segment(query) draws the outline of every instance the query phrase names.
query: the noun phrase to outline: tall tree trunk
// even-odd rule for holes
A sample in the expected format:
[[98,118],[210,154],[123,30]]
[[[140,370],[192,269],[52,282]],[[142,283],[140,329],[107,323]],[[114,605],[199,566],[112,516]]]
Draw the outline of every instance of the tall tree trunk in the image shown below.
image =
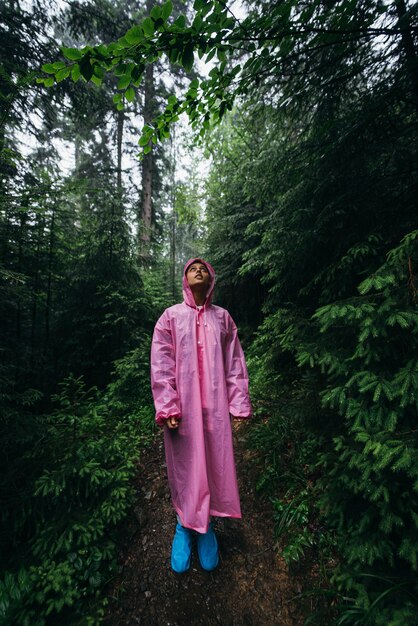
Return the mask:
[[124,117],[124,111],[118,111],[117,114],[117,188],[118,200],[121,201],[122,197],[122,151],[123,139]]
[[173,207],[171,230],[171,280],[172,294],[174,299],[176,293],[176,271],[175,273],[176,265],[176,217],[175,212]]
[[[142,187],[141,210],[141,218],[138,232],[140,237],[139,243],[140,255],[146,259],[149,255],[149,251],[151,235],[152,213],[152,194],[153,172],[153,153],[152,149],[148,154],[144,155],[142,163]],[[154,65],[151,63],[146,66],[144,80],[144,104],[143,113],[144,123],[150,123],[154,117],[155,95],[154,72]],[[154,0],[147,0],[147,12],[150,13],[154,4]]]
[[80,166],[81,148],[81,141],[79,136],[75,132],[74,143],[74,169],[77,174]]
[[6,201],[5,203],[4,216],[2,216],[1,234],[2,244],[2,263],[4,267],[8,266],[9,247],[10,243],[9,241],[10,233],[12,232],[11,225],[7,203],[7,196],[2,194],[2,195]]
[[176,263],[176,213],[175,209],[176,195],[176,162],[175,139],[175,130],[173,127],[171,142],[171,148],[172,146],[171,155],[171,197],[172,212],[171,221],[171,285],[173,298],[175,297],[176,293],[175,275]]
[[[147,256],[150,240],[152,216],[152,199],[153,165],[153,154],[152,149],[148,154],[144,155],[142,163],[142,191],[141,214],[141,226],[140,230],[141,242],[141,252]],[[144,84],[145,88],[144,101],[144,123],[151,123],[153,116],[154,84],[154,71],[153,64],[149,64],[145,71],[145,79]]]
[[[40,275],[40,268],[41,246],[44,232],[45,222],[44,216],[40,216],[39,222],[36,247],[36,251],[34,273],[34,280],[32,296],[31,336],[30,349],[31,370],[35,369],[36,338],[37,324],[38,298],[38,294],[40,286],[39,273]],[[42,374],[38,369],[37,372],[39,382]]]
[[[17,271],[19,274],[22,272],[23,260],[23,251],[24,235],[26,224],[28,217],[27,209],[29,202],[28,196],[25,196],[22,200],[22,205],[25,209],[20,212],[20,223],[18,239],[18,248]],[[21,336],[21,299],[22,298],[18,297],[16,315],[16,336],[17,342],[20,342]]]
[[111,205],[110,230],[109,253],[109,270],[111,271],[112,266],[113,262],[114,240],[115,222],[115,198],[110,198]]
[[48,251],[48,265],[47,288],[45,311],[45,327],[44,348],[45,362],[49,345],[50,333],[50,317],[52,297],[52,274],[54,250],[55,224],[55,215],[56,211],[54,202],[52,210]]
[[[5,156],[6,141],[5,128],[5,120],[2,124],[2,116],[4,116],[3,106],[1,104],[1,98],[0,101],[0,191],[1,197],[5,199],[4,206],[4,220],[2,219],[4,229],[2,233],[3,242],[2,249],[2,260],[5,267],[7,267],[7,261],[9,250],[9,234],[12,230],[11,223],[9,219],[8,205],[6,196],[7,192],[7,185],[5,181],[7,174],[7,160]],[[7,92],[2,90],[5,89],[6,84],[0,75],[0,95]]]
[[398,20],[398,26],[401,32],[402,44],[406,60],[406,66],[411,83],[414,102],[417,111],[418,113],[418,58],[414,43],[412,32],[412,27],[405,0],[395,0],[395,4]]

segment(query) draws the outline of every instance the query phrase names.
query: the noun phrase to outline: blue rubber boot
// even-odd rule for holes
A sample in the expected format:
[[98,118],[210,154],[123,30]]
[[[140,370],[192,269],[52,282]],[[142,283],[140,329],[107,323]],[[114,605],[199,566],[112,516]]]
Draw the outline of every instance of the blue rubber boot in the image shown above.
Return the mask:
[[191,532],[189,529],[185,528],[179,523],[177,523],[172,545],[171,560],[171,568],[177,573],[183,573],[189,569],[191,560],[192,540]]
[[198,534],[197,543],[198,552],[200,563],[203,569],[210,571],[214,570],[217,566],[219,562],[218,545],[215,533],[211,524],[210,523],[208,532],[204,534]]

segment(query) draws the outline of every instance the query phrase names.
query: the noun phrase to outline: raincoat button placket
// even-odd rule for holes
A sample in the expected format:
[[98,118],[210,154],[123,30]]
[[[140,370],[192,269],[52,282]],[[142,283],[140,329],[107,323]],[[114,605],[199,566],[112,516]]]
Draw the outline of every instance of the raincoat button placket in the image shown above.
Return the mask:
[[199,378],[202,379],[203,375],[203,342],[201,338],[201,330],[200,317],[201,311],[198,311],[197,326],[197,336],[198,358],[198,364]]

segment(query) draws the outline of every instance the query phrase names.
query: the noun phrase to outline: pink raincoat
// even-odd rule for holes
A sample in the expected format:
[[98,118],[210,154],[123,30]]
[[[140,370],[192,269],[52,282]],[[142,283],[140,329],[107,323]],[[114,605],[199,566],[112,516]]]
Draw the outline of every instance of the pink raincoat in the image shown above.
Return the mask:
[[[183,303],[167,308],[156,323],[151,350],[151,380],[157,423],[163,426],[166,419],[175,416],[179,418],[178,429],[164,428],[165,448],[168,476],[173,505],[183,526],[203,533],[207,532],[210,515],[240,518],[241,513],[234,459],[230,415],[247,419],[251,414],[246,364],[234,321],[226,310],[211,303],[216,274],[210,264],[201,259],[191,259],[186,263],[183,278]],[[198,310],[185,273],[193,261],[202,261],[209,271],[211,282],[203,308]]]

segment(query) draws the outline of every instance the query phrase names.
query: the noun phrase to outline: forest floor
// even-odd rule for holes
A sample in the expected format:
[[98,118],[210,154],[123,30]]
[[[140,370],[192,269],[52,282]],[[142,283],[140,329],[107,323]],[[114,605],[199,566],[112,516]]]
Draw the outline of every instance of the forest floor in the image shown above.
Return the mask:
[[256,470],[251,460],[252,453],[246,449],[244,444],[247,425],[244,421],[234,424],[234,445],[242,508],[242,520],[215,518],[214,525],[219,544],[220,564],[214,572],[205,572],[200,566],[196,548],[194,544],[190,571],[182,575],[175,574],[170,567],[170,549],[176,521],[170,501],[164,457],[162,432],[158,434],[153,443],[142,452],[135,481],[138,492],[138,501],[126,524],[119,550],[120,570],[106,590],[110,600],[103,626],[216,626],[301,626],[311,611],[309,596],[300,596],[301,592],[314,586],[317,576],[314,562],[293,573],[281,557],[274,535],[271,503],[255,493]]

